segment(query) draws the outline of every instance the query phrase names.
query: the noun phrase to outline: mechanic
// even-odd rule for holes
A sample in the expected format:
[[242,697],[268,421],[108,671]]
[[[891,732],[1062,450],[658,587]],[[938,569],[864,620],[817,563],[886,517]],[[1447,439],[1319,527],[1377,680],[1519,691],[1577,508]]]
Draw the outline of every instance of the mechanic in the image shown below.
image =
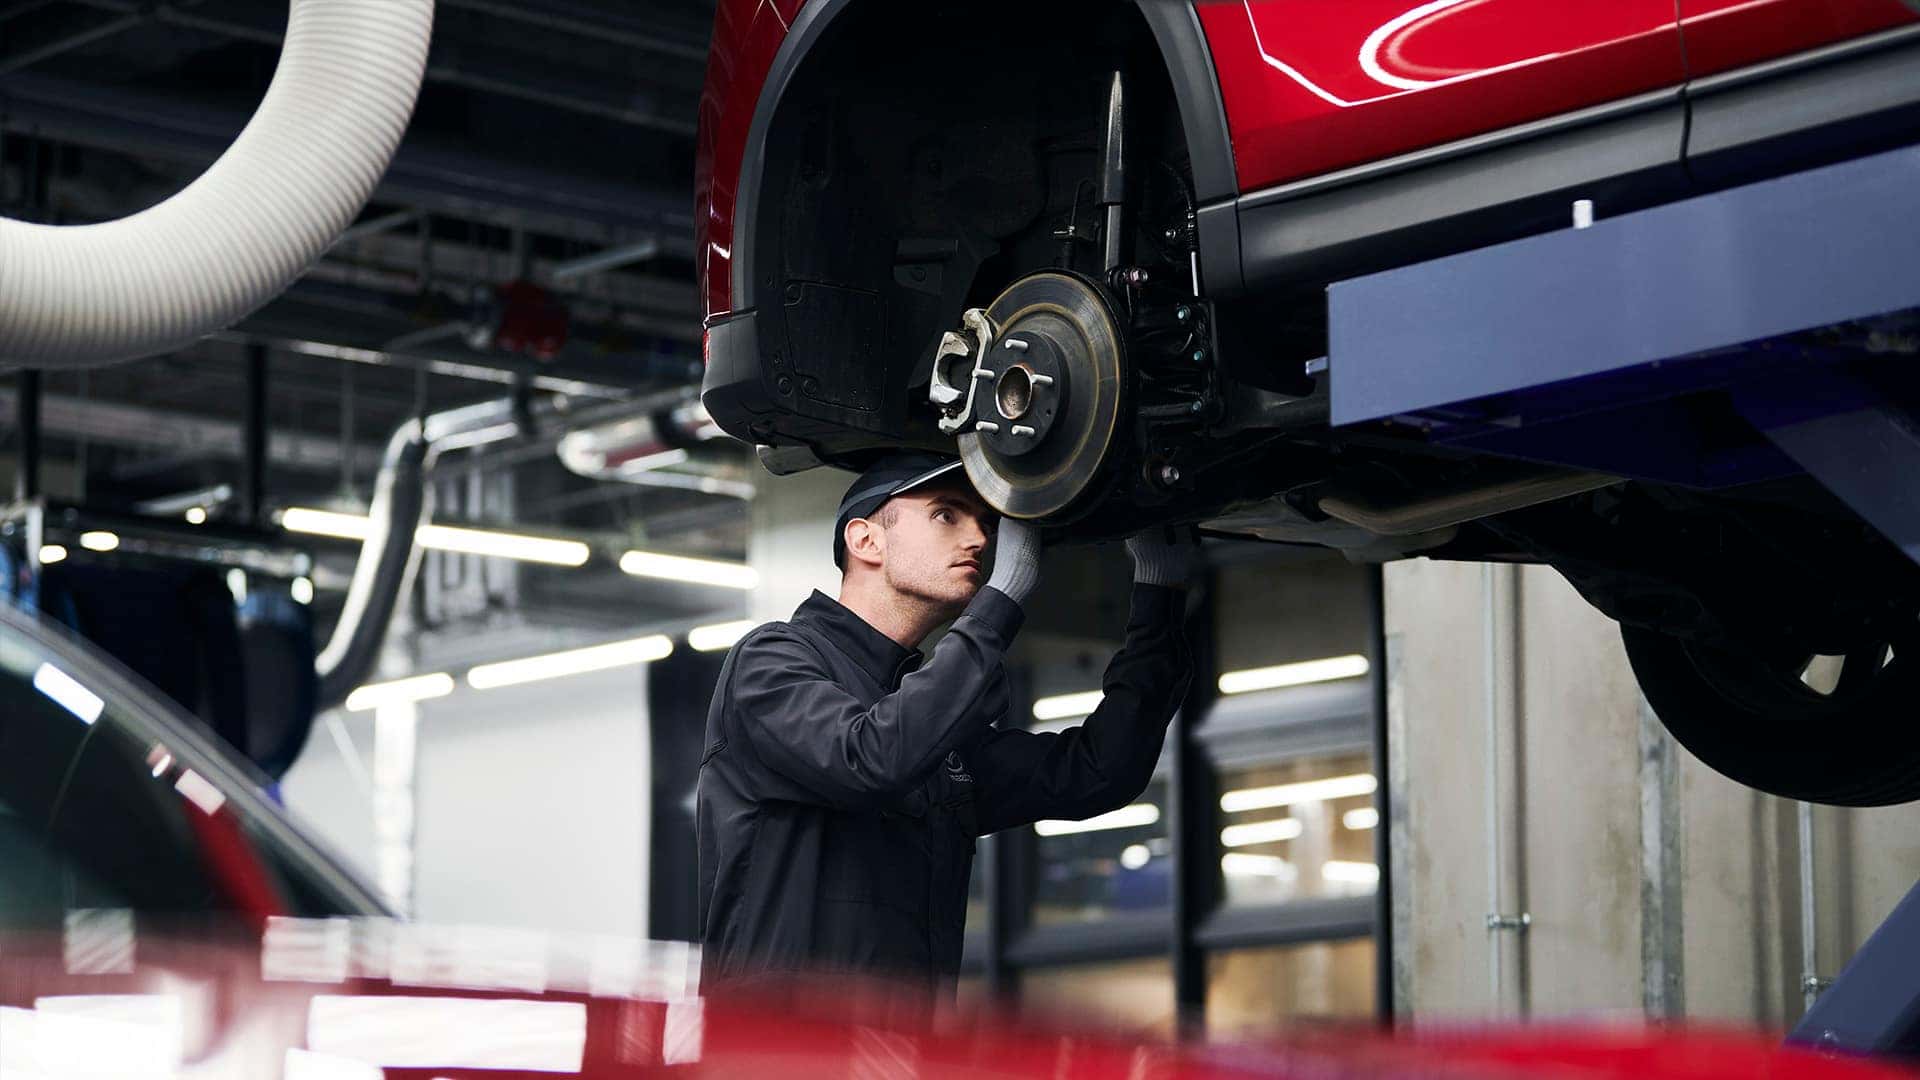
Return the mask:
[[[1039,534],[1028,522],[996,518],[970,486],[958,461],[920,453],[895,453],[861,473],[840,503],[833,555],[843,574],[838,601],[815,591],[787,622],[767,623],[741,638],[725,661],[709,714],[696,803],[706,989],[781,972],[841,972],[894,978],[928,992],[950,995],[956,983],[975,837],[1045,819],[1081,819],[1119,808],[1137,798],[1149,782],[1169,721],[1185,694],[1190,668],[1182,628],[1186,587],[1198,554],[1192,539],[1164,531],[1127,540],[1134,575],[1125,643],[1106,668],[1102,702],[1081,725],[1056,734],[1004,727],[1010,700],[1003,662],[1038,578]],[[938,625],[952,625],[926,660],[916,648]],[[981,585],[991,535],[992,571]]]

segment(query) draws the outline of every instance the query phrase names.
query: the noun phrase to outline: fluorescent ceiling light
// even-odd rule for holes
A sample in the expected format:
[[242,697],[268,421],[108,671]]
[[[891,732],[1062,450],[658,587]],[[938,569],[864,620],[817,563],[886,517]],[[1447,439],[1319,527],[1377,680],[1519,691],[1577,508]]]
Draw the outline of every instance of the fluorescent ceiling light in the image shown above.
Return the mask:
[[662,634],[473,667],[467,674],[467,683],[477,689],[489,689],[655,661],[670,655],[673,647],[671,640]]
[[[580,566],[588,560],[591,549],[584,542],[472,528],[431,524],[420,526],[415,533],[415,540],[422,548],[566,566]],[[371,531],[371,523],[365,516],[293,506],[282,512],[281,526],[291,532],[351,540],[365,540]]]
[[1221,795],[1220,806],[1226,812],[1267,809],[1296,804],[1373,794],[1377,787],[1377,779],[1369,774],[1355,774],[1324,779],[1231,791]]
[[61,561],[67,558],[69,553],[66,547],[56,544],[47,544],[40,548],[39,557],[41,565],[50,565]]
[[1221,694],[1234,694],[1350,678],[1367,674],[1370,666],[1365,656],[1350,655],[1225,673],[1217,679]]
[[387,705],[409,703],[450,694],[454,688],[454,680],[444,672],[364,685],[350,692],[344,706],[351,711],[368,711]]
[[621,556],[619,565],[621,570],[634,576],[747,590],[757,587],[759,579],[757,571],[747,564],[631,550]]
[[742,637],[759,624],[749,619],[696,627],[689,632],[688,643],[695,651],[708,652],[729,649]]
[[1373,807],[1363,807],[1348,811],[1342,817],[1343,824],[1348,830],[1361,831],[1373,829],[1378,825],[1379,817],[1377,809]]
[[1377,884],[1379,877],[1379,869],[1376,864],[1350,861],[1331,860],[1322,864],[1321,875],[1324,880],[1331,882],[1361,884]]
[[1227,847],[1238,847],[1292,840],[1301,836],[1304,829],[1303,822],[1294,818],[1281,818],[1265,821],[1228,826],[1221,831],[1221,844]]
[[416,540],[423,548],[565,566],[581,566],[589,559],[589,546],[583,542],[442,525],[425,525],[416,530]]
[[298,507],[285,509],[281,516],[281,526],[288,531],[343,539],[364,540],[372,530],[369,519],[362,515],[349,514]]
[[205,523],[208,515],[205,507],[195,506],[187,509],[184,514],[186,522],[197,525]]
[[295,602],[304,605],[310,604],[314,596],[314,587],[311,579],[303,576],[294,578],[290,584],[290,595]]
[[1244,877],[1255,876],[1281,878],[1294,878],[1297,873],[1296,868],[1284,858],[1272,855],[1232,852],[1222,856],[1220,865],[1227,876]]
[[90,531],[82,534],[79,539],[80,545],[92,551],[107,552],[115,550],[120,544],[119,538],[116,534],[106,531]]
[[1161,818],[1158,806],[1143,803],[1131,805],[1081,821],[1055,820],[1042,820],[1034,824],[1035,833],[1047,837],[1153,825]]
[[1119,862],[1127,870],[1138,870],[1144,868],[1151,859],[1151,851],[1145,844],[1132,844],[1123,849],[1119,857]]
[[65,672],[49,663],[43,662],[36,671],[33,680],[34,687],[87,724],[95,723],[104,709],[104,700]]
[[1033,702],[1032,711],[1035,719],[1045,721],[1082,717],[1087,716],[1097,708],[1104,696],[1103,690],[1085,692],[1041,698]]

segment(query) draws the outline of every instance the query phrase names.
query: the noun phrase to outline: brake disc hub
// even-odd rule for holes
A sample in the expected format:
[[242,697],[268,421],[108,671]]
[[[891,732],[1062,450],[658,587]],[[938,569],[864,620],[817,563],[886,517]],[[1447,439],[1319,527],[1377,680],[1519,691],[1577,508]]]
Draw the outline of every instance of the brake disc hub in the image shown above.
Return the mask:
[[1097,481],[1106,475],[1119,432],[1126,386],[1123,338],[1110,304],[1096,285],[1069,272],[1045,271],[1016,280],[985,311],[968,311],[961,331],[947,333],[937,352],[931,399],[944,410],[941,428],[958,435],[958,446],[971,481],[984,498],[1001,513],[1027,519],[1059,516],[1082,508]]
[[1060,347],[1048,336],[1029,329],[1003,335],[989,353],[990,366],[979,376],[992,390],[975,396],[974,429],[984,444],[1002,456],[1015,457],[1031,453],[1046,441],[1058,417],[1067,391]]

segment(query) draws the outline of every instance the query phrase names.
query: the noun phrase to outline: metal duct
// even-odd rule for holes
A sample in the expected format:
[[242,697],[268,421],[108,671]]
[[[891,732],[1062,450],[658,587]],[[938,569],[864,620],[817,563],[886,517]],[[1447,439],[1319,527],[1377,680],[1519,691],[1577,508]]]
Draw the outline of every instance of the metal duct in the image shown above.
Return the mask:
[[508,437],[519,431],[512,398],[447,411],[402,423],[390,437],[369,509],[369,529],[351,579],[345,604],[331,637],[314,662],[319,679],[317,709],[324,710],[340,705],[372,670],[398,601],[405,594],[420,557],[414,533],[431,518],[431,497],[425,480],[442,452]]
[[413,534],[427,516],[428,494],[424,480],[428,444],[420,437],[421,425],[418,419],[406,422],[392,437],[375,485],[375,493],[369,513],[370,528],[350,582],[346,601],[329,642],[314,661],[318,677],[317,710],[325,710],[340,705],[373,668],[395,607],[419,560]]
[[173,350],[232,323],[278,294],[326,250],[358,215],[391,160],[409,121],[426,62],[433,17],[432,0],[292,0],[280,65],[258,111],[228,150],[197,180],[165,202],[115,222],[77,226],[50,226],[0,219],[0,361],[44,368],[83,366]]
[[[317,708],[323,710],[339,706],[373,669],[397,604],[407,591],[420,557],[414,532],[431,519],[431,500],[427,482],[441,454],[521,436],[537,444],[552,437],[529,429],[528,422],[547,421],[592,432],[658,416],[687,436],[702,439],[712,419],[685,410],[695,392],[687,388],[569,414],[549,399],[523,411],[512,397],[450,410],[402,423],[389,440],[369,510],[370,528],[354,570],[344,608],[328,642],[315,661],[320,684]],[[681,475],[689,484],[728,484],[715,476]],[[568,431],[557,439],[563,445],[579,431]]]
[[557,451],[563,465],[575,474],[592,479],[643,485],[677,487],[742,499],[752,498],[754,491],[742,455],[728,454],[741,460],[718,460],[715,451],[744,447],[725,434],[696,399],[665,410],[648,411],[574,429],[559,441]]

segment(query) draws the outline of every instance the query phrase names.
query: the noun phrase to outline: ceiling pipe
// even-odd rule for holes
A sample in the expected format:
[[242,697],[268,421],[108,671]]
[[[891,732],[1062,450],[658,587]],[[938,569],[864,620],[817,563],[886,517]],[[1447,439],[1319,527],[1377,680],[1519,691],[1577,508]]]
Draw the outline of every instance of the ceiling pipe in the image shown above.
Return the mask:
[[0,219],[0,366],[77,367],[135,358],[179,348],[231,324],[276,296],[326,250],[359,214],[389,164],[407,127],[426,65],[433,15],[433,0],[292,0],[280,65],[258,110],[229,149],[198,179],[167,201],[118,221],[84,226],[50,226]]
[[344,606],[328,641],[314,662],[319,681],[317,709],[336,708],[372,671],[398,603],[405,596],[418,565],[421,550],[414,540],[417,529],[431,520],[431,490],[427,482],[443,453],[457,449],[472,450],[489,443],[519,438],[550,446],[573,427],[672,409],[685,403],[692,390],[678,390],[595,408],[568,411],[552,400],[543,400],[526,410],[509,397],[407,420],[390,437],[368,512],[368,531],[350,581]]

